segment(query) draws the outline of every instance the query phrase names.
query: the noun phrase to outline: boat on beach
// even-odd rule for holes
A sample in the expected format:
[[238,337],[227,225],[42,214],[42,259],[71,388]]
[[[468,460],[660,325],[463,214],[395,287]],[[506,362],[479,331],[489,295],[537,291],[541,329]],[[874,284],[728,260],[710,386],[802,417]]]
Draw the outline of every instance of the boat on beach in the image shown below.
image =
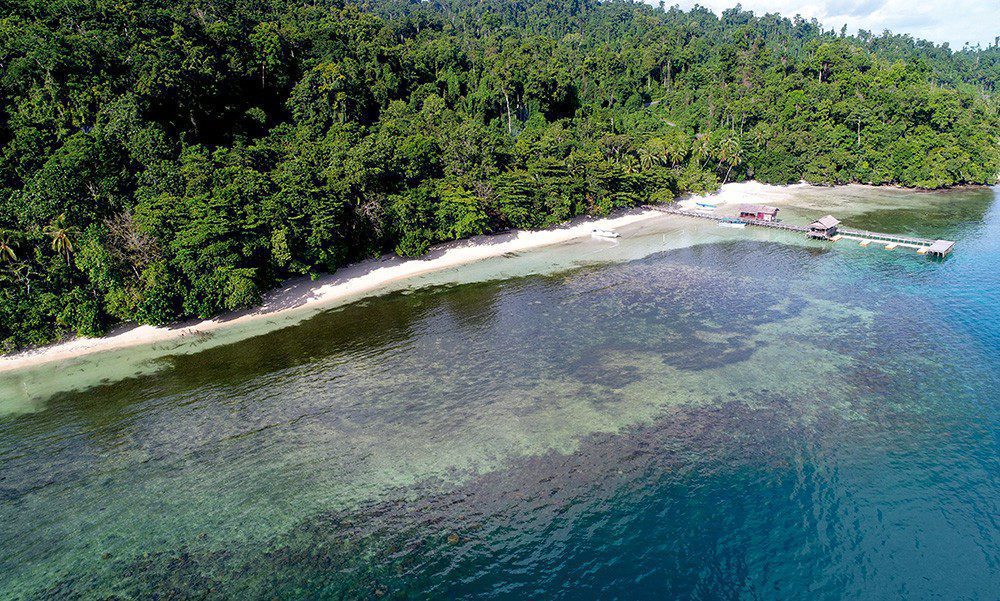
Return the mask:
[[697,202],[696,205],[707,209],[713,209],[717,208],[717,205],[709,203],[707,203]]
[[620,234],[612,230],[604,229],[600,228],[596,228],[592,230],[592,236],[596,237],[607,238],[619,238]]

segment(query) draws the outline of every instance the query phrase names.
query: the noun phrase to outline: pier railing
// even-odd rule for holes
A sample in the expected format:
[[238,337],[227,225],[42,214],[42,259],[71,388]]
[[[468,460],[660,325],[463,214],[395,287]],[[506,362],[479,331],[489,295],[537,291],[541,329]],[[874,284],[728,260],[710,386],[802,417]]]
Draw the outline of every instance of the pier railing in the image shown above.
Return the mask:
[[643,205],[643,208],[654,210],[666,213],[711,220],[719,222],[737,220],[742,223],[755,226],[786,230],[804,233],[808,231],[808,228],[777,221],[767,221],[755,219],[744,218],[724,217],[703,212],[669,206],[659,205]]
[[[655,210],[660,212],[721,222],[725,221],[746,223],[747,225],[805,233],[809,233],[809,228],[790,224],[780,221],[767,221],[755,219],[727,217],[717,215],[701,211],[686,209],[670,205],[642,205],[646,209]],[[856,239],[883,242],[890,244],[901,244],[917,248],[921,253],[930,248],[937,242],[947,242],[947,248],[943,253],[949,252],[954,243],[946,241],[937,241],[918,237],[901,235],[842,227],[838,227],[837,234]]]
[[896,243],[907,244],[917,246],[931,246],[935,240],[877,232],[840,227],[837,231],[842,235],[892,243]]

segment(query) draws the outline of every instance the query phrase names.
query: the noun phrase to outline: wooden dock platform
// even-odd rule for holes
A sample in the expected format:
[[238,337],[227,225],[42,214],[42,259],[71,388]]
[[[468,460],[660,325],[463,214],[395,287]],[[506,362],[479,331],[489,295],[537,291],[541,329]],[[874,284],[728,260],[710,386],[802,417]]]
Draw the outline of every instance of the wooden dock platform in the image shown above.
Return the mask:
[[[867,247],[873,242],[883,243],[888,251],[900,246],[917,249],[918,254],[937,257],[943,257],[949,254],[953,249],[955,242],[946,240],[934,240],[917,237],[839,227],[835,236],[827,239],[834,242],[841,239],[851,239],[859,241],[860,245]],[[766,221],[757,219],[728,217],[702,211],[689,210],[669,205],[643,205],[642,208],[659,211],[665,213],[710,220],[718,222],[737,220],[750,226],[763,227],[809,234],[809,228],[778,221]]]
[[876,232],[841,227],[837,230],[842,236],[855,237],[879,242],[900,244],[918,247],[923,246],[930,246],[936,241],[929,239]]
[[753,219],[728,217],[721,216],[710,213],[696,211],[661,205],[644,205],[642,208],[654,210],[666,213],[711,220],[719,222],[736,219],[749,225],[800,232],[804,233],[808,231],[805,227],[774,221],[765,221]]

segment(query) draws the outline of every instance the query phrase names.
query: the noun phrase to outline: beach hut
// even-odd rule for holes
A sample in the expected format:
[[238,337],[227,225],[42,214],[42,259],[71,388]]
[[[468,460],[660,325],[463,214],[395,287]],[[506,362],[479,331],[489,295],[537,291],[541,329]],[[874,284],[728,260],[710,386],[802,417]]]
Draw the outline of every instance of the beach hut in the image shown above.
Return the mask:
[[840,222],[831,215],[828,215],[811,223],[808,227],[808,236],[812,238],[823,239],[832,239],[837,233],[837,227]]
[[762,221],[774,221],[779,210],[777,207],[762,205],[741,205],[739,208],[739,217],[742,219],[750,219]]

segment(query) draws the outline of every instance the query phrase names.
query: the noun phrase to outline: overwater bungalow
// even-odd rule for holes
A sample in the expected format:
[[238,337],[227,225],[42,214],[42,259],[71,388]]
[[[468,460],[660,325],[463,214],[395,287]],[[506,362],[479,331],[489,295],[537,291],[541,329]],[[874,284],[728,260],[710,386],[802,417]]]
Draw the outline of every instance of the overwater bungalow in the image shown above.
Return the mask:
[[739,217],[742,219],[750,219],[762,221],[774,221],[779,210],[777,207],[762,205],[741,205],[739,208]]
[[950,253],[955,243],[954,241],[939,239],[926,249],[926,255],[934,257],[943,257]]
[[840,222],[830,214],[809,224],[807,235],[812,238],[823,239],[830,239],[837,235],[837,228]]
[[778,207],[770,207],[766,205],[740,205],[740,219],[755,219],[758,221],[775,221],[778,217]]

